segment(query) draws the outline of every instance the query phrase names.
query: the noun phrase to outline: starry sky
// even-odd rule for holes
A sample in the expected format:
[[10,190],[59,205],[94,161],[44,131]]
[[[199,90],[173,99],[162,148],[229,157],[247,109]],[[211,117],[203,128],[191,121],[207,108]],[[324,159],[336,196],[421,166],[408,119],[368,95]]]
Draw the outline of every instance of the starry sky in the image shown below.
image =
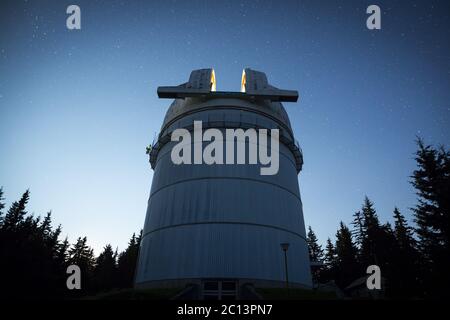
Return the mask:
[[[265,72],[271,84],[280,88],[299,90],[299,103],[285,103],[296,137],[303,149],[305,164],[299,178],[306,225],[311,225],[322,242],[335,234],[339,221],[350,223],[352,214],[360,208],[365,195],[372,199],[382,221],[392,221],[391,212],[396,205],[410,220],[416,194],[408,182],[414,167],[415,138],[419,134],[427,143],[450,145],[450,3],[446,1],[219,1],[201,0],[179,1],[18,1],[0,1],[0,183],[4,188],[8,206],[29,187],[31,192],[29,210],[39,216],[52,209],[54,224],[61,224],[70,241],[85,235],[97,254],[107,242],[123,250],[131,234],[143,227],[152,174],[145,148],[157,134],[170,101],[157,99],[156,88],[161,85],[177,85],[187,81],[192,69],[215,68],[218,91],[239,91],[242,69],[248,67]],[[372,4],[378,4],[382,11],[381,30],[368,30],[366,8]],[[81,7],[81,30],[68,30],[66,9],[71,3]]]

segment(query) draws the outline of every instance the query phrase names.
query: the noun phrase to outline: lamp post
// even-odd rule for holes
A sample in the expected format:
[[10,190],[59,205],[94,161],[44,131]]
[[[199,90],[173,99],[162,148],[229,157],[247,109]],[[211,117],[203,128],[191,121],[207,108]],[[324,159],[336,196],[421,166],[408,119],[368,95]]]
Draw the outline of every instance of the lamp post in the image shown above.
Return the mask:
[[289,247],[289,243],[281,243],[280,245],[283,251],[284,251],[285,263],[285,268],[286,284],[286,288],[289,288],[288,272],[287,255],[287,251]]

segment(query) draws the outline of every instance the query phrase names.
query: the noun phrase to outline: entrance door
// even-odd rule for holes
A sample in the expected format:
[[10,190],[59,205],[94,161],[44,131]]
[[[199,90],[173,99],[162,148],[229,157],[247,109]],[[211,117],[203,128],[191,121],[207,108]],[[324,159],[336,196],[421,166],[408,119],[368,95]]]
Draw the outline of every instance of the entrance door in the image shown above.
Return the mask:
[[236,281],[230,280],[204,280],[202,283],[202,296],[204,300],[236,300],[237,296],[237,285]]

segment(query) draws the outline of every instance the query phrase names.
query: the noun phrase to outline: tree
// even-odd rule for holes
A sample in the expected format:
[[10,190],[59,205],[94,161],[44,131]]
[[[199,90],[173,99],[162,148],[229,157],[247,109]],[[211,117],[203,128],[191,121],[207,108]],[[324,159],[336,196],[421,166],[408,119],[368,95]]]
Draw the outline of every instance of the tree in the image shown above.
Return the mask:
[[[78,238],[75,244],[70,246],[68,239],[60,240],[61,226],[52,227],[52,212],[48,212],[44,217],[29,215],[26,208],[30,194],[28,190],[23,194],[19,201],[14,201],[4,216],[3,188],[0,188],[0,273],[3,277],[0,294],[5,294],[9,298],[48,298],[77,297],[88,294],[94,294],[99,291],[109,290],[119,285],[120,279],[130,288],[133,284],[134,274],[141,236],[133,236],[127,249],[121,254],[120,265],[123,276],[117,274],[117,249],[114,253],[111,245],[107,245],[99,256],[95,259],[93,251],[87,244],[87,238]],[[66,269],[71,264],[79,265],[81,272],[82,290],[68,291],[66,285],[67,276]]]
[[4,218],[3,222],[3,226],[2,226],[4,230],[15,230],[18,226],[24,219],[27,213],[26,210],[26,206],[29,200],[29,190],[26,191],[22,196],[20,200],[13,203]]
[[307,242],[309,254],[310,261],[319,262],[323,261],[323,251],[322,246],[318,244],[318,240],[314,232],[311,227],[309,225],[307,237]]
[[422,140],[417,139],[418,149],[416,153],[416,161],[419,168],[413,172],[412,180],[412,184],[416,189],[418,197],[418,203],[414,209],[415,216],[418,227],[417,231],[420,239],[426,247],[430,242],[436,245],[448,248],[449,244],[450,222],[450,153],[442,148],[438,150],[424,144]]
[[405,218],[398,209],[396,206],[393,211],[394,223],[394,233],[395,239],[394,254],[392,258],[392,272],[391,287],[392,295],[398,297],[411,297],[417,295],[418,291],[417,288],[419,284],[417,280],[418,274],[418,270],[419,256],[416,247],[416,242],[413,236],[413,229],[409,227]]
[[81,272],[81,284],[82,290],[81,294],[85,294],[89,293],[93,291],[93,285],[92,281],[95,262],[94,254],[93,249],[88,246],[86,237],[79,237],[74,245],[70,248],[69,252],[68,265],[76,265],[80,268]]
[[128,245],[127,249],[119,255],[118,262],[119,286],[123,288],[129,288],[133,287],[134,283],[134,279],[136,266],[138,257],[139,251],[140,242],[142,237],[142,229],[138,237],[133,233]]
[[450,246],[449,242],[450,226],[450,153],[443,148],[436,149],[426,144],[419,138],[417,141],[418,149],[415,155],[415,159],[418,167],[413,173],[411,182],[415,189],[418,197],[418,202],[413,210],[415,218],[416,228],[416,232],[418,236],[418,245],[422,258],[421,272],[424,284],[425,291],[425,295],[430,296],[444,296],[450,285],[450,276],[448,272],[450,265]]
[[330,238],[328,238],[326,242],[325,252],[324,257],[325,268],[321,270],[320,276],[320,280],[323,284],[330,281],[334,281],[336,276],[336,267],[337,265],[335,248]]
[[321,271],[321,267],[315,264],[320,263],[322,263],[323,257],[323,251],[322,246],[318,244],[318,240],[314,232],[311,227],[309,225],[307,237],[307,242],[309,254],[309,257],[311,264],[312,277],[315,283],[319,282],[320,275]]
[[327,238],[326,250],[325,255],[325,263],[327,267],[327,268],[331,268],[335,267],[336,263],[336,253],[335,248],[330,238]]
[[68,252],[70,245],[67,237],[66,236],[65,240],[58,245],[56,259],[61,266],[65,266],[68,259]]
[[361,211],[356,211],[353,215],[354,219],[351,224],[353,225],[352,234],[355,240],[356,244],[356,245],[359,249],[361,247],[365,232],[364,227],[364,220]]
[[5,276],[2,285],[2,293],[6,293],[10,297],[34,298],[39,297],[58,297],[64,290],[66,284],[63,280],[64,272],[56,258],[59,245],[59,237],[61,230],[60,226],[55,229],[51,228],[51,212],[47,214],[42,221],[39,216],[28,215],[26,207],[29,197],[28,189],[20,199],[12,204],[0,225],[0,268],[0,273]]
[[400,249],[411,249],[416,246],[416,242],[413,236],[413,228],[409,227],[407,222],[405,218],[401,213],[397,207],[395,207],[393,213],[394,221],[394,227],[395,227],[394,231],[397,242]]
[[362,271],[357,259],[357,254],[358,252],[356,247],[352,240],[352,234],[349,228],[341,221],[340,223],[340,227],[336,234],[336,243],[335,250],[336,256],[335,261],[337,274],[336,283],[343,289],[348,285],[354,280],[361,276]]
[[117,251],[114,252],[111,245],[109,244],[104,247],[104,249],[97,258],[94,271],[95,287],[97,291],[106,290],[110,290],[117,286]]
[[395,256],[396,239],[393,230],[389,223],[381,225],[376,211],[373,202],[366,196],[361,209],[362,225],[362,231],[363,231],[359,253],[359,261],[362,269],[365,271],[368,266],[373,265],[379,266],[382,272],[383,277],[386,281],[386,284],[389,285],[389,281],[392,281],[395,267],[392,262]]
[[362,223],[362,227],[363,233],[361,239],[361,250],[360,255],[362,264],[366,266],[373,264],[379,265],[379,259],[380,254],[384,249],[380,247],[378,241],[377,241],[380,237],[380,225],[378,217],[372,201],[366,196],[361,210]]

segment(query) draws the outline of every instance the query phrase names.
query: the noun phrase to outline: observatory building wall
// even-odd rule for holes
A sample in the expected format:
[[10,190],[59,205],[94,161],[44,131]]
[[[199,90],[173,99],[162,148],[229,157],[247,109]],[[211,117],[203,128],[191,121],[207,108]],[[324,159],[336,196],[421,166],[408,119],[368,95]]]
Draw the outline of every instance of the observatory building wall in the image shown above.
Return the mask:
[[[288,118],[281,104],[268,101],[251,101],[236,99],[212,99],[188,98],[175,100],[168,112],[157,141],[151,154],[151,161],[154,173],[141,245],[136,277],[136,287],[169,286],[178,286],[182,283],[202,279],[241,279],[258,284],[269,283],[275,286],[283,286],[285,279],[285,265],[284,254],[279,243],[289,243],[288,258],[289,282],[298,286],[311,287],[311,278],[302,207],[297,175],[301,168],[301,153],[294,139]],[[223,132],[228,128],[280,129],[279,170],[276,175],[260,175],[260,165],[224,164],[208,164],[175,165],[171,160],[171,150],[176,143],[169,140],[174,129],[185,128],[193,132],[193,121],[202,121],[203,128],[217,128]],[[245,143],[248,152],[248,140],[237,143]]]

